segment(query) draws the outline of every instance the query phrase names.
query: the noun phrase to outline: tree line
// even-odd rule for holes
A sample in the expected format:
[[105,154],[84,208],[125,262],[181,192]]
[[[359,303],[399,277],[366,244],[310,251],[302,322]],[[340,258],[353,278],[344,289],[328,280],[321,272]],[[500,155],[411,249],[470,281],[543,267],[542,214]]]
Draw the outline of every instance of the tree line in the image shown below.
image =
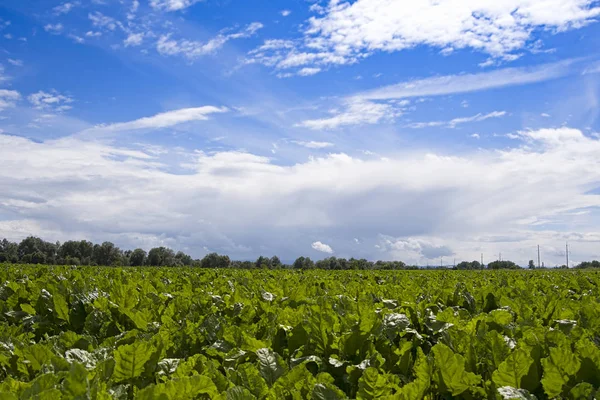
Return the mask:
[[[140,248],[132,250],[122,250],[110,241],[97,244],[84,240],[51,243],[30,235],[19,243],[3,239],[0,243],[0,263],[13,263],[59,265],[117,266],[189,266],[206,268],[275,269],[283,268],[339,270],[399,270],[418,269],[417,266],[408,265],[401,261],[370,261],[363,259],[330,257],[316,262],[307,257],[299,257],[291,265],[283,264],[277,256],[267,257],[261,256],[255,261],[233,261],[226,255],[210,253],[201,259],[194,259],[181,251],[176,252],[166,247],[155,247],[147,252]],[[451,269],[464,270],[499,269],[519,269],[518,265],[510,261],[493,261],[486,266],[476,261],[459,263]],[[600,261],[582,262],[577,268],[600,268]],[[534,263],[530,262],[530,269]]]

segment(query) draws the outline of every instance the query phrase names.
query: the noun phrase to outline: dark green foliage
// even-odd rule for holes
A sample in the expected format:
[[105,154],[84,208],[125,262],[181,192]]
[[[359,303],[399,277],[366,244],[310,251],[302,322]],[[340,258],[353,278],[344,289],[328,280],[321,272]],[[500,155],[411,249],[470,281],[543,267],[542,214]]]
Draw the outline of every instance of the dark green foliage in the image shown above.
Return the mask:
[[[304,270],[307,259],[301,260],[298,270],[249,269],[245,270],[224,269],[230,261],[214,254],[205,257],[206,263],[220,269],[141,267],[71,267],[1,264],[0,274],[0,399],[276,399],[534,399],[597,399],[600,385],[600,270],[544,271],[386,271],[376,270],[338,271],[333,268],[340,259],[329,258],[325,264],[329,270]],[[134,252],[122,255],[131,261]],[[73,257],[73,252],[60,257]]]
[[504,261],[494,261],[489,263],[487,267],[489,269],[520,269],[520,267],[513,262],[512,261],[508,261],[502,260]]

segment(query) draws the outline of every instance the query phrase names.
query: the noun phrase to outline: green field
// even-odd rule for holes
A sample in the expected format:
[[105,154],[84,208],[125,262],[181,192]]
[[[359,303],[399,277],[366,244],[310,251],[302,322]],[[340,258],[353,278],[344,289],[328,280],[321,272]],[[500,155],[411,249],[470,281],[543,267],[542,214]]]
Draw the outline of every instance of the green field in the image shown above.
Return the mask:
[[0,374],[0,399],[308,399],[412,399],[593,398],[600,385],[600,271],[305,271],[130,267],[119,268],[0,265]]

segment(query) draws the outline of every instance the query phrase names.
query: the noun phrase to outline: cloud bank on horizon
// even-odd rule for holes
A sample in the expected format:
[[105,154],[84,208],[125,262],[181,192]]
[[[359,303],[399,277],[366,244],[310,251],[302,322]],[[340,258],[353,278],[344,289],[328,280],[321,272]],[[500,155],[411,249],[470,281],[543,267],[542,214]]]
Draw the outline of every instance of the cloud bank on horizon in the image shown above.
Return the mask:
[[524,265],[535,257],[539,243],[546,266],[564,263],[564,241],[570,242],[572,262],[600,258],[600,123],[600,59],[598,49],[600,3],[589,0],[463,0],[402,2],[398,0],[312,1],[285,5],[251,1],[243,13],[234,3],[189,0],[7,1],[0,5],[0,133],[0,236],[15,240],[34,234],[49,240],[109,240],[124,248],[166,246],[200,257],[213,250],[241,260],[276,254],[288,262],[301,255],[317,259],[331,256],[398,260],[423,265],[447,260],[494,260],[498,254]]

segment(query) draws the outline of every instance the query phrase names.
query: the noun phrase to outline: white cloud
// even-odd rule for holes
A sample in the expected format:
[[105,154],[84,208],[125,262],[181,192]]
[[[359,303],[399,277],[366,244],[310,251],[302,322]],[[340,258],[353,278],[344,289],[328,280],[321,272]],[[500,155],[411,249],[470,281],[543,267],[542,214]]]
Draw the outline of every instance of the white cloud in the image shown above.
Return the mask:
[[314,250],[325,253],[329,254],[333,254],[334,251],[333,250],[330,246],[319,241],[315,241],[317,242],[313,242],[311,246]]
[[103,28],[108,30],[113,31],[121,24],[114,19],[114,18],[107,16],[98,11],[88,14],[88,17],[92,23],[92,25],[98,28]]
[[334,116],[326,118],[306,120],[296,125],[314,130],[335,129],[344,126],[352,125],[371,124],[375,124],[381,121],[391,121],[402,112],[398,108],[392,104],[374,102],[370,101],[366,101],[359,99],[356,99],[345,102],[343,111],[335,111]]
[[5,110],[3,109],[15,107],[16,102],[20,100],[21,96],[19,92],[12,90],[0,89],[0,111]]
[[[496,59],[513,60],[519,57],[519,51],[526,48],[538,49],[541,45],[535,34],[541,31],[556,33],[579,28],[594,21],[600,12],[597,2],[590,0],[450,0],[439,2],[420,0],[408,3],[396,0],[364,0],[350,1],[333,0],[326,7],[318,6],[313,9],[318,14],[308,19],[301,43],[288,52],[274,55],[278,56],[277,68],[289,68],[293,66],[338,65],[354,63],[379,51],[386,52],[401,51],[423,45],[440,49],[447,54],[456,49],[473,49],[491,57],[489,63],[494,63]],[[272,56],[264,53],[262,59]]]
[[89,31],[84,35],[87,37],[98,37],[102,36],[102,32],[96,31]]
[[263,27],[262,23],[254,22],[249,25],[243,30],[239,32],[230,34],[220,34],[207,42],[192,41],[184,39],[180,40],[171,39],[172,34],[162,35],[157,42],[156,47],[158,52],[163,55],[182,55],[191,60],[214,53],[230,40],[250,37]]
[[320,72],[322,70],[319,68],[315,68],[305,67],[307,68],[302,68],[302,69],[298,71],[298,75],[303,76],[309,76],[314,75]]
[[312,149],[320,149],[334,146],[334,144],[329,142],[309,141],[293,141],[291,142],[301,146]]
[[50,92],[40,91],[29,96],[28,95],[28,99],[33,106],[37,109],[43,110],[44,109],[52,109],[57,112],[67,111],[73,107],[67,105],[74,101],[72,97],[60,94],[57,90],[51,90]]
[[67,14],[74,8],[79,5],[79,2],[67,2],[53,8],[54,13],[57,15],[63,14]]
[[543,113],[539,115],[543,117],[546,118],[552,117],[551,116],[551,115],[547,113]]
[[159,10],[172,11],[176,11],[185,9],[204,0],[150,0],[150,4],[152,8]]
[[80,44],[85,43],[85,39],[79,36],[73,34],[69,34],[68,37],[72,39],[73,39],[74,42]]
[[577,60],[566,60],[561,62],[539,65],[534,67],[516,68],[506,68],[483,73],[441,76],[403,82],[360,93],[356,97],[381,100],[388,99],[446,95],[450,94],[474,92],[498,88],[536,83],[559,78],[573,73]]
[[10,79],[9,77],[5,75],[5,70],[3,65],[1,63],[0,66],[0,82],[6,81]]
[[[355,158],[344,154],[330,154],[289,165],[279,165],[265,157],[241,152],[172,152],[171,156],[187,164],[186,173],[172,172],[172,165],[166,164],[169,154],[157,154],[134,148],[124,148],[94,140],[66,138],[39,143],[20,137],[0,135],[0,206],[3,211],[0,234],[12,239],[27,234],[43,235],[48,241],[82,237],[97,241],[113,240],[122,246],[132,247],[162,241],[189,246],[193,255],[201,256],[203,246],[236,258],[254,259],[266,251],[289,260],[306,253],[305,243],[313,243],[315,233],[334,241],[336,253],[356,257],[394,259],[425,264],[426,258],[455,253],[457,259],[474,260],[502,252],[504,258],[526,263],[538,243],[547,248],[572,242],[579,260],[598,254],[600,211],[600,196],[587,194],[600,183],[600,141],[571,128],[519,132],[515,147],[498,150],[479,150],[457,156],[408,150],[386,157]],[[550,226],[522,224],[526,221],[552,221]],[[546,265],[553,265],[563,258],[546,255]],[[551,227],[570,226],[562,234]],[[352,238],[360,238],[365,246],[356,246]]]
[[47,32],[54,34],[58,34],[63,31],[64,28],[62,24],[60,23],[56,23],[58,24],[48,24],[44,26],[44,30]]
[[16,59],[12,59],[10,58],[6,61],[12,65],[15,66],[20,67],[24,65],[22,60]]
[[150,117],[146,117],[131,121],[104,125],[99,125],[89,130],[89,132],[100,131],[123,131],[145,129],[159,129],[169,127],[188,122],[207,120],[209,115],[215,113],[220,113],[228,111],[226,107],[202,106],[204,107],[187,108],[160,113]]
[[425,239],[411,238],[401,239],[383,236],[382,236],[379,247],[390,252],[398,252],[402,254],[407,254],[411,259],[424,257],[424,258],[429,260],[452,256],[454,253],[450,248],[445,245],[432,243],[431,241]]
[[486,120],[492,118],[500,118],[508,114],[504,111],[494,111],[487,114],[481,114],[481,113],[468,117],[455,118],[449,121],[442,121],[420,122],[412,123],[405,126],[418,129],[420,128],[435,127],[439,127],[441,126],[450,128],[454,128],[458,125],[473,122],[478,122]]
[[283,10],[279,13],[284,17],[286,17],[290,15],[291,13],[291,11],[289,10]]
[[[581,64],[581,60],[572,59],[553,63],[524,68],[507,68],[483,73],[441,76],[407,81],[396,84],[358,93],[345,98],[341,102],[342,110],[334,112],[332,117],[306,120],[296,125],[314,129],[332,129],[342,126],[366,124],[374,124],[384,121],[392,121],[406,110],[409,103],[408,98],[418,97],[417,103],[425,101],[424,96],[437,96],[481,91],[505,87],[535,83],[558,78],[576,73],[586,66]],[[453,127],[462,123],[504,116],[505,112],[494,112],[486,115],[479,114],[465,119],[460,118],[450,121],[438,121],[415,123],[409,125],[409,127],[417,128],[447,126]],[[265,46],[283,48],[288,45],[284,42],[265,43]],[[293,76],[287,73],[283,76]]]
[[133,34],[129,34],[129,36],[123,42],[125,47],[133,46],[137,46],[141,45],[143,41],[144,35],[143,33],[139,33],[135,34],[131,33]]
[[472,134],[469,136],[475,139],[480,139],[480,135],[477,133],[473,133],[475,134]]
[[600,62],[597,61],[586,67],[582,73],[582,75],[600,73]]

